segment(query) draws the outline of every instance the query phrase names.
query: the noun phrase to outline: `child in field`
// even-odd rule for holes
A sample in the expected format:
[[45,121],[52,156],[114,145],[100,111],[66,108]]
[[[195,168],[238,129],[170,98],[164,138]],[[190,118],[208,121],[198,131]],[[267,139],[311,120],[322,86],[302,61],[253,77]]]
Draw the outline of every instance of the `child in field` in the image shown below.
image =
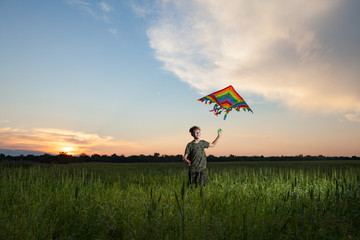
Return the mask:
[[[193,184],[197,186],[200,184],[206,185],[206,165],[207,161],[206,156],[204,149],[210,147],[214,147],[217,143],[221,136],[221,130],[219,130],[216,139],[212,143],[202,140],[200,140],[201,132],[200,128],[197,126],[193,126],[189,131],[194,139],[194,140],[187,144],[183,158],[184,163],[189,167],[189,181],[188,185]],[[199,184],[198,181],[198,176],[200,175]]]

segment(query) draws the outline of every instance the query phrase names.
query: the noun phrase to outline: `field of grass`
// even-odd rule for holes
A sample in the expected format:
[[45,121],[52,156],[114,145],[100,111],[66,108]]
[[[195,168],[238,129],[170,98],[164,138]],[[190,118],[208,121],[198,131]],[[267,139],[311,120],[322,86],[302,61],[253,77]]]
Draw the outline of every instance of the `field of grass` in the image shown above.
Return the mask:
[[0,162],[0,239],[257,239],[360,239],[360,161],[325,161],[321,162],[252,162],[208,163],[207,187],[187,188],[187,169],[182,163],[147,163],[119,164],[91,163],[60,165],[17,164],[9,162]]

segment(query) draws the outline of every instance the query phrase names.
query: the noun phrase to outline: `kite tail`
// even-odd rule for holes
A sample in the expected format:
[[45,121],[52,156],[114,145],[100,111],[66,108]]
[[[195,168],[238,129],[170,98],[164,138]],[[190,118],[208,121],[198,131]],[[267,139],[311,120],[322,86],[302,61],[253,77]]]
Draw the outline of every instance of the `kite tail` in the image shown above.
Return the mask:
[[221,115],[222,110],[221,112],[221,106],[220,108],[218,104],[215,104],[212,111],[211,109],[210,112],[214,112],[214,113],[217,117],[220,113]]
[[229,108],[228,110],[227,108],[224,118],[225,121],[228,114],[232,109],[233,108]]

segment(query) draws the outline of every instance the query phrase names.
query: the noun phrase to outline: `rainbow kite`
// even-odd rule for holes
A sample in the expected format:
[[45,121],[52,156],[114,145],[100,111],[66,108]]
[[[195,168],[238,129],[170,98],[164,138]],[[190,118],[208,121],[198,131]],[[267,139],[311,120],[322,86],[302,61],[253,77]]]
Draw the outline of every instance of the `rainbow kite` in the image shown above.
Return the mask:
[[226,111],[224,118],[224,120],[226,119],[227,115],[232,109],[236,109],[238,112],[242,108],[249,111],[253,112],[240,95],[234,89],[231,85],[223,89],[210,94],[202,98],[198,99],[198,101],[204,102],[204,100],[206,105],[207,104],[209,100],[209,104],[215,103],[213,110],[210,110],[211,113],[213,111],[216,116],[218,116],[223,110]]

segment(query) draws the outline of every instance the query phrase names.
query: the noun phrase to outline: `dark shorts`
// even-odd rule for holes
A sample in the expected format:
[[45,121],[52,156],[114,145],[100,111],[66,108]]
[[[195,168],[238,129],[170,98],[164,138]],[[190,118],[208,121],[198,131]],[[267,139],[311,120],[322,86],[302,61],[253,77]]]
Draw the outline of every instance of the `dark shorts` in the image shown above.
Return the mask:
[[188,182],[188,186],[193,184],[197,186],[202,184],[204,187],[206,184],[206,169],[199,172],[193,172],[190,170],[189,169]]

